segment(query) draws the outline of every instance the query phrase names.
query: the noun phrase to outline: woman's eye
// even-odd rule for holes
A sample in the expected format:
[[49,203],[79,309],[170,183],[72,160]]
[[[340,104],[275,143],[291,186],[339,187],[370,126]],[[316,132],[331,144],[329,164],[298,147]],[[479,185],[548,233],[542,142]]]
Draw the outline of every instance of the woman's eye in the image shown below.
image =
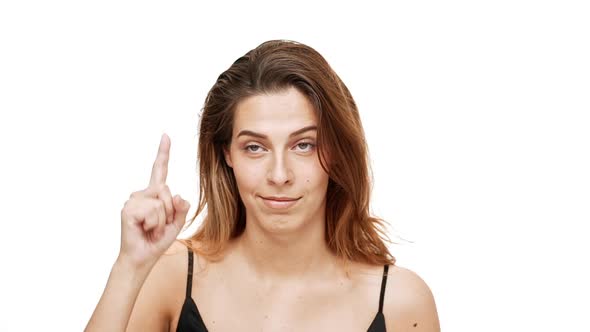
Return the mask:
[[314,144],[306,142],[301,143],[297,144],[297,147],[301,149],[306,151],[310,151],[314,146]]
[[260,151],[261,147],[261,146],[253,144],[249,145],[248,144],[245,148],[246,151],[251,152],[256,152]]

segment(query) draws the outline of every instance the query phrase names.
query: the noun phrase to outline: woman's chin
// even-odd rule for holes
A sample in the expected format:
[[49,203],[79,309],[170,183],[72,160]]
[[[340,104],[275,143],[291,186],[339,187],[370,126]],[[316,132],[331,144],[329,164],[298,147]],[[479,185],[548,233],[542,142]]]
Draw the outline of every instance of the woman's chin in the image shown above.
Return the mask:
[[287,235],[292,233],[296,233],[302,226],[301,217],[294,215],[263,214],[262,216],[255,221],[253,220],[250,222],[257,223],[257,227],[264,232],[274,235]]

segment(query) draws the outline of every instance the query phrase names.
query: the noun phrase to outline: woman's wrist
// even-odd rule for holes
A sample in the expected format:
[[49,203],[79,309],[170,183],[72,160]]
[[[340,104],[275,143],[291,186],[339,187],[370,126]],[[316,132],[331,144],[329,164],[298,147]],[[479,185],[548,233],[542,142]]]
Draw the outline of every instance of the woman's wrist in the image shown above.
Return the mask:
[[113,265],[110,273],[118,276],[118,279],[126,279],[130,281],[139,281],[141,284],[146,279],[150,272],[154,264],[144,265],[139,265],[132,262],[132,261],[121,256],[118,256]]

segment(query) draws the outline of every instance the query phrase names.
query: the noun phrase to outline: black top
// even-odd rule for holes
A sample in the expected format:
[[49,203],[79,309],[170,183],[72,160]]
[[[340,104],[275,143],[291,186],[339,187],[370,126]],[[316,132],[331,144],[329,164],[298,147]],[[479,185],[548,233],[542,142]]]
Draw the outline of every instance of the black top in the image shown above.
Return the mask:
[[[191,296],[193,267],[193,252],[188,248],[188,271],[187,278],[186,297],[182,308],[177,327],[177,332],[206,332],[208,331],[202,319],[196,304]],[[381,286],[379,305],[379,310],[367,331],[368,332],[386,332],[385,321],[382,311],[383,307],[384,293],[387,281],[388,265],[384,265],[384,271]]]

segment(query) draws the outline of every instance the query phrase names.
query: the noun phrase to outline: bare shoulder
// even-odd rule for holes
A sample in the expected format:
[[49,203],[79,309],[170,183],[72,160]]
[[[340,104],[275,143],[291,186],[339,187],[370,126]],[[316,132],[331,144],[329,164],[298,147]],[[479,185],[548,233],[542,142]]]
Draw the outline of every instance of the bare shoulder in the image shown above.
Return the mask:
[[[157,261],[150,273],[150,277],[156,281],[162,281],[166,284],[170,284],[171,281],[176,281],[186,276],[187,264],[187,248],[181,241],[176,240]],[[163,286],[159,282],[157,286]]]
[[162,256],[162,257],[166,257],[182,255],[184,254],[186,259],[187,249],[186,245],[179,240],[175,240],[172,244]]
[[158,260],[151,272],[150,276],[153,280],[157,289],[161,294],[161,296],[168,296],[173,304],[177,302],[179,297],[183,300],[184,298],[188,267],[188,251],[186,245],[177,239]]
[[187,250],[185,245],[179,241],[175,241],[171,246],[158,260],[143,284],[131,314],[128,326],[128,331],[144,331],[153,330],[154,327],[158,327],[157,330],[168,330],[169,323],[178,307],[181,306],[184,299],[187,270]]
[[434,297],[429,287],[423,279],[416,273],[406,268],[394,265],[389,267],[385,295],[383,312],[386,319],[386,326],[391,328],[396,331],[429,332],[436,332],[440,331],[440,325]]

